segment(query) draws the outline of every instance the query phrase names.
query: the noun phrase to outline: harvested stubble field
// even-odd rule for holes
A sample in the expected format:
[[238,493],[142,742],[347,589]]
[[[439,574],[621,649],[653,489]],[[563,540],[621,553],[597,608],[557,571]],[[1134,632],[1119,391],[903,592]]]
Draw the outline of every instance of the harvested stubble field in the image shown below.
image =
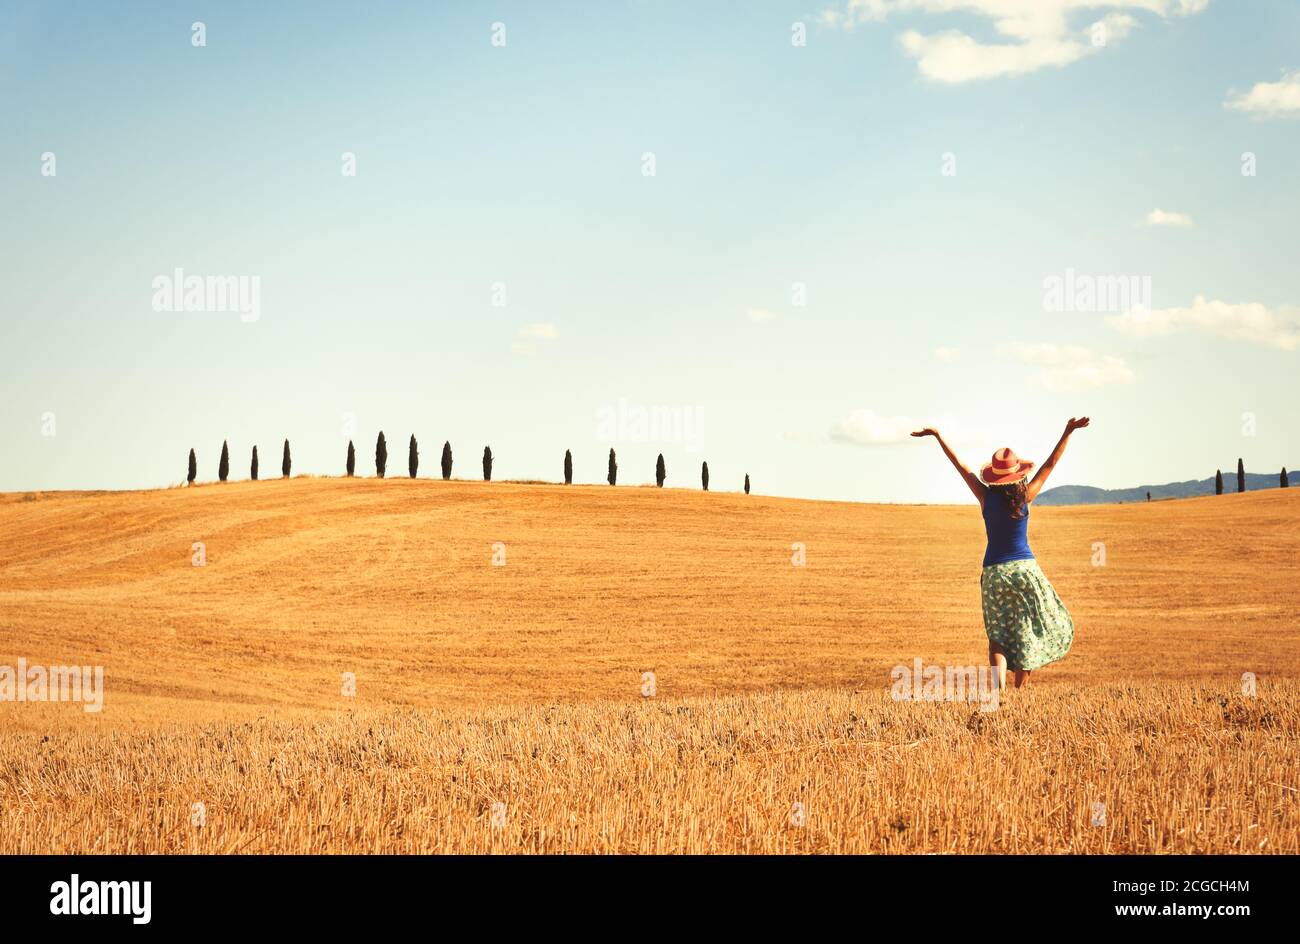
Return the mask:
[[[1077,619],[1075,651],[989,713],[967,704],[891,702],[889,669],[897,663],[977,664],[984,658],[977,580],[983,533],[972,508],[855,505],[659,489],[395,480],[298,479],[145,492],[0,496],[0,664],[103,665],[106,693],[98,715],[73,704],[0,704],[0,852],[577,851],[923,851],[1296,852],[1300,847],[1297,745],[1300,728],[1300,567],[1295,556],[1300,494],[1287,490],[1139,505],[1036,509],[1030,535],[1042,564]],[[1258,675],[1258,696],[1242,695],[1242,673]],[[206,567],[192,566],[193,542],[205,543]],[[657,695],[641,697],[646,671],[655,672]],[[793,543],[806,545],[807,565],[792,566]],[[356,696],[342,695],[342,673],[355,674]]]

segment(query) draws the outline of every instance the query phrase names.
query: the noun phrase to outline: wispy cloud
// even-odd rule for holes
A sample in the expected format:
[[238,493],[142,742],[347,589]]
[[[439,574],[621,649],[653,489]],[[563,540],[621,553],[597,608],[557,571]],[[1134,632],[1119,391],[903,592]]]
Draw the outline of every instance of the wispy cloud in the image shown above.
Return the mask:
[[830,429],[830,438],[835,442],[863,446],[879,446],[897,444],[907,439],[912,431],[919,429],[926,424],[905,416],[884,417],[869,409],[858,409]]
[[1037,368],[1036,378],[1046,389],[1062,392],[1078,391],[1110,385],[1131,383],[1136,376],[1121,357],[1102,355],[1084,347],[1072,345],[1013,343],[1002,348],[1003,354],[1021,363]]
[[[1138,23],[1126,10],[1142,10],[1162,17],[1196,14],[1208,6],[1208,0],[845,0],[822,11],[819,18],[824,25],[849,30],[868,22],[881,22],[893,14],[970,14],[987,18],[1007,43],[984,43],[959,30],[925,33],[911,28],[899,36],[900,45],[917,63],[921,74],[935,82],[954,83],[1026,74],[1048,67],[1062,67],[1099,52],[1110,43],[1125,38]],[[1098,20],[1084,21],[1075,16],[1083,11],[1110,9]]]
[[891,416],[881,415],[869,407],[854,411],[831,427],[828,438],[834,443],[865,447],[886,447],[914,441],[911,437],[911,432],[927,427],[933,427],[942,431],[947,441],[953,445],[966,445],[990,441],[990,433],[977,418],[961,417],[948,413],[938,416],[915,417],[898,415]]
[[1290,351],[1300,347],[1300,317],[1294,309],[1271,309],[1261,303],[1230,303],[1197,296],[1191,306],[1143,311],[1134,311],[1106,318],[1106,322],[1120,331],[1138,337],[1165,336],[1188,330],[1209,336],[1249,342]]
[[755,323],[761,323],[773,321],[777,318],[776,314],[768,309],[756,308],[752,308],[747,310],[746,314],[749,320]]
[[1246,113],[1256,118],[1295,117],[1300,116],[1300,69],[1287,75],[1277,82],[1261,82],[1254,85],[1249,92],[1230,97],[1224,104],[1226,108]]
[[1191,217],[1183,213],[1167,211],[1157,208],[1148,213],[1144,222],[1151,226],[1174,227],[1190,227],[1194,225]]
[[961,357],[961,351],[955,347],[941,346],[934,350],[934,357],[941,362],[946,363],[953,363],[959,361]]
[[512,344],[511,349],[514,354],[529,355],[536,353],[538,349],[538,342],[545,342],[554,340],[559,337],[559,332],[556,326],[550,323],[531,323],[518,328],[517,338]]
[[533,323],[521,327],[519,331],[519,337],[529,339],[552,340],[558,338],[559,334],[558,330],[554,324],[548,323]]

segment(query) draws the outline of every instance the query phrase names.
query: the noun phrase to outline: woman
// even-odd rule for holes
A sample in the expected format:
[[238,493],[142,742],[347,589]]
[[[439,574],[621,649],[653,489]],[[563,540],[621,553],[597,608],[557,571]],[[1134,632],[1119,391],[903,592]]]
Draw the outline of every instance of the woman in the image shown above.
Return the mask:
[[1018,458],[1010,448],[998,449],[977,477],[961,463],[936,430],[930,427],[911,434],[915,437],[934,436],[948,459],[961,475],[981,505],[987,540],[981,579],[982,607],[989,647],[989,660],[995,671],[999,689],[1005,689],[1007,667],[1013,670],[1016,689],[1025,684],[1031,671],[1065,657],[1073,640],[1073,623],[1062,602],[1037,563],[1027,541],[1029,505],[1037,497],[1063,453],[1072,431],[1089,426],[1089,417],[1071,418],[1050,457],[1028,483],[1024,480],[1035,464]]

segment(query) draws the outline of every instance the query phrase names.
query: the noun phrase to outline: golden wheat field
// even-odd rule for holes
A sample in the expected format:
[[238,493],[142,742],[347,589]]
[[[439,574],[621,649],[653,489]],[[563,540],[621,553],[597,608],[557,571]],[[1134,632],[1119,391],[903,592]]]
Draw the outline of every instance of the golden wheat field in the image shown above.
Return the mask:
[[[77,703],[0,703],[0,852],[1295,852],[1299,850],[1300,566],[1296,559],[1300,494],[1286,490],[1147,504],[1035,509],[1030,540],[1077,623],[1074,651],[988,713],[971,704],[891,701],[889,669],[896,664],[980,664],[986,655],[977,588],[983,532],[975,506],[878,506],[648,488],[395,480],[298,479],[137,492],[0,495],[0,665],[103,665],[103,711],[88,714]],[[1257,676],[1256,696],[1242,693],[1245,672]]]

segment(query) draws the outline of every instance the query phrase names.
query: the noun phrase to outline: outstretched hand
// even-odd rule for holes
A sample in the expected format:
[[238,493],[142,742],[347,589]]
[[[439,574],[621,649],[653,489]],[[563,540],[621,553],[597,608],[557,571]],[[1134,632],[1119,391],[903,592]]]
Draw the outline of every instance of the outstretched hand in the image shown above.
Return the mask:
[[937,438],[939,434],[937,430],[933,428],[925,428],[911,433],[911,437],[919,437],[932,436]]
[[1071,433],[1076,430],[1089,426],[1090,422],[1090,417],[1071,418],[1067,423],[1066,432]]

